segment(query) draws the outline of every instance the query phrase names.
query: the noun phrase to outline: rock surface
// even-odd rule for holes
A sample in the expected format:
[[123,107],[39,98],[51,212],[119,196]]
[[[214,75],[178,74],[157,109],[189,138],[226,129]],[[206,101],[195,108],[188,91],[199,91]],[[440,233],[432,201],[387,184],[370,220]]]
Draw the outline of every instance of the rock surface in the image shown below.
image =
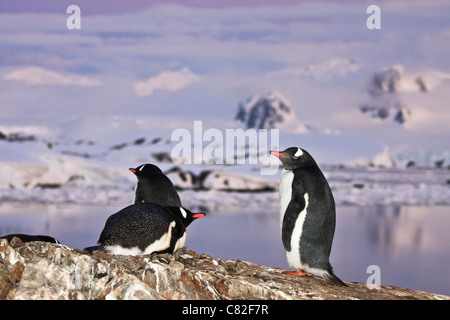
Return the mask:
[[283,270],[266,267],[238,260],[224,260],[193,252],[183,248],[173,255],[167,254],[140,256],[113,256],[101,253],[90,254],[58,244],[42,242],[31,242],[25,243],[14,237],[10,243],[5,239],[0,239],[0,299],[156,299],[185,299],[196,300],[213,299],[305,299],[309,300],[328,299],[417,299],[423,300],[438,299],[450,299],[446,296],[389,286],[382,286],[378,289],[368,289],[364,283],[348,283],[348,288],[330,285],[315,277],[299,277],[283,274]]

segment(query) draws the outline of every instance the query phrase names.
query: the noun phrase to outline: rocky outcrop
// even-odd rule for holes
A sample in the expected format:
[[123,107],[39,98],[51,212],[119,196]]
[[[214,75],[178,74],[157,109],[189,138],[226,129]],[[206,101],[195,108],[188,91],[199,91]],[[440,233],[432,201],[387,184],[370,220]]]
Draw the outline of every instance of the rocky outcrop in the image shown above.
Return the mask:
[[224,260],[193,252],[183,248],[173,255],[167,254],[140,256],[113,256],[102,253],[90,254],[58,244],[42,242],[31,242],[25,243],[14,237],[10,244],[6,239],[0,239],[0,299],[175,299],[210,300],[225,299],[303,299],[309,300],[329,299],[450,299],[446,296],[388,286],[370,290],[362,283],[347,283],[349,287],[339,287],[328,284],[315,277],[299,277],[283,274],[283,270],[266,267],[238,260]]

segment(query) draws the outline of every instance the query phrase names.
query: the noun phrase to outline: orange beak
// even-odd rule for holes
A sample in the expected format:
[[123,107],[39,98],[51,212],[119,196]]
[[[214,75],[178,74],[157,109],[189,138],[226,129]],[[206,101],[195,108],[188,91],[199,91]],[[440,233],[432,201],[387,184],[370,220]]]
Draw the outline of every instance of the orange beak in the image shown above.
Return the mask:
[[279,157],[286,156],[285,154],[279,152],[273,151],[268,152],[272,155]]

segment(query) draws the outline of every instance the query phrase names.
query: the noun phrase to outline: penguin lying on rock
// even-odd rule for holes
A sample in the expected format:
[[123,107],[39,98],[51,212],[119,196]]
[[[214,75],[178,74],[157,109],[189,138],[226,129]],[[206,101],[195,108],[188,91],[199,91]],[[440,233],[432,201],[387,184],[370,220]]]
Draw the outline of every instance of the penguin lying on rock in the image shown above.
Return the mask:
[[83,250],[92,253],[99,250],[111,254],[134,255],[142,255],[154,253],[173,253],[184,246],[186,238],[186,227],[194,220],[205,216],[205,213],[193,213],[187,209],[181,207],[169,206],[164,206],[154,203],[137,203],[129,206],[110,216],[107,220],[99,238],[97,246],[88,247]]
[[307,151],[296,147],[292,147],[282,151],[270,151],[269,153],[279,158],[284,167],[280,184],[280,218],[282,242],[285,249],[289,266],[297,271],[285,273],[301,276],[305,276],[309,273],[322,277],[328,282],[341,286],[348,286],[334,274],[329,260],[335,228],[335,205],[333,195],[326,179],[313,158]]
[[0,239],[7,239],[9,243],[15,237],[19,238],[22,242],[40,241],[54,243],[59,244],[60,242],[56,239],[52,237],[44,235],[37,235],[17,234],[8,234],[10,235],[0,236]]
[[180,198],[174,186],[170,180],[157,166],[150,164],[143,164],[135,168],[128,169],[135,174],[138,180],[135,191],[134,203],[150,202],[159,204],[163,206],[174,206],[181,207],[181,203]]

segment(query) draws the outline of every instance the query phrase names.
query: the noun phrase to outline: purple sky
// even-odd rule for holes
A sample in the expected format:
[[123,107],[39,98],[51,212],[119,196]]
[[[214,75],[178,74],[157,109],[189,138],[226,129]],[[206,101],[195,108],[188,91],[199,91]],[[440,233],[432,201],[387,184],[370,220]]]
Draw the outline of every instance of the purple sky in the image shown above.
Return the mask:
[[[37,123],[50,114],[60,122],[79,116],[129,115],[132,107],[133,114],[158,120],[148,120],[168,127],[167,119],[177,115],[169,124],[175,128],[188,121],[208,117],[221,124],[233,120],[239,102],[255,95],[278,91],[291,103],[302,124],[348,135],[370,135],[391,143],[408,141],[415,145],[419,142],[409,134],[416,129],[418,139],[424,133],[433,134],[432,142],[426,135],[419,141],[428,147],[448,148],[448,110],[450,75],[448,19],[450,6],[441,0],[419,1],[339,0],[98,0],[0,0],[0,102],[8,107],[0,108],[1,121]],[[367,89],[374,74],[395,65],[402,65],[404,90],[396,94],[397,104],[411,108],[411,120],[403,128],[390,121],[378,122],[360,111],[360,105],[379,105],[382,101],[373,101]],[[66,23],[66,8],[73,4],[80,6],[82,15],[90,15],[89,19],[83,20],[81,30],[68,30]],[[382,7],[382,30],[369,30],[366,25],[367,5],[375,3]],[[427,85],[427,93],[413,91],[418,75]],[[186,7],[168,7],[168,3],[182,5]]]
[[[144,9],[153,5],[164,4],[177,4],[189,6],[200,7],[218,8],[227,7],[248,7],[270,5],[274,5],[279,6],[297,4],[311,0],[217,0],[135,0],[131,1],[127,0],[41,0],[38,1],[34,0],[7,1],[3,0],[0,3],[0,13],[19,13],[23,12],[44,13],[64,13],[66,8],[71,4],[75,4],[81,7],[83,14],[103,14],[114,13],[135,12]],[[344,3],[357,2],[357,0],[320,0],[323,2]]]

